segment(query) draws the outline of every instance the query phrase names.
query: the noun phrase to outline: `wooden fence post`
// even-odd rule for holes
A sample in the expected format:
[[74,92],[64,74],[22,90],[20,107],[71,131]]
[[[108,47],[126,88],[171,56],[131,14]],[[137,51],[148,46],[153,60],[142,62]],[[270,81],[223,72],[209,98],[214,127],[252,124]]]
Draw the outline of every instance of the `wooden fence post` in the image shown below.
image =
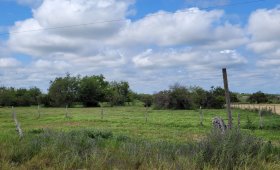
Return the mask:
[[202,107],[200,105],[200,125],[203,126],[203,116]]
[[104,117],[104,112],[102,104],[101,106],[101,117],[102,121]]
[[37,107],[38,119],[39,119],[41,115],[40,112],[40,106],[39,103]]
[[225,94],[226,102],[228,117],[228,128],[231,129],[232,127],[232,115],[230,105],[230,96],[228,84],[227,73],[226,68],[223,68],[222,70],[223,74],[224,86]]
[[238,130],[240,130],[240,113],[238,113]]
[[65,108],[65,118],[68,118],[68,103]]
[[274,113],[277,114],[276,111],[276,106],[274,104]]
[[260,119],[259,126],[262,130],[263,127],[263,123],[262,110],[260,110],[259,113]]
[[148,118],[148,107],[146,107],[145,117],[145,121],[147,124]]
[[16,127],[17,132],[18,132],[20,138],[23,138],[23,132],[20,126],[20,124],[17,119],[16,114],[16,113],[13,106],[12,107],[12,114]]

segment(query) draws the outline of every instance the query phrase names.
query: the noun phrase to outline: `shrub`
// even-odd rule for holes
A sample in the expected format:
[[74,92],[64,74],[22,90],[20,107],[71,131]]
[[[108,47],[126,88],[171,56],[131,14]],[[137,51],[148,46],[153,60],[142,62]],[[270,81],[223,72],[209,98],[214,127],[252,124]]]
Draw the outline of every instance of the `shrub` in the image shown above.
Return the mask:
[[155,109],[166,109],[170,108],[170,92],[168,91],[162,91],[154,95],[154,105]]
[[239,132],[238,130],[232,130],[222,134],[217,131],[213,131],[203,140],[198,144],[198,153],[196,157],[197,164],[199,168],[203,168],[205,165],[209,164],[220,169],[234,169],[237,167],[245,166],[249,162],[256,159],[260,158],[264,159],[268,159],[275,149],[271,149],[273,148],[270,142],[265,142],[260,139],[248,134],[243,132]]
[[163,91],[160,92],[154,95],[154,105],[156,109],[191,109],[192,105],[190,94],[189,90],[185,87],[178,84],[174,84],[176,85],[171,86],[169,90]]
[[268,98],[267,95],[260,91],[259,91],[255,93],[254,93],[248,97],[250,98],[246,99],[249,101],[247,102],[254,103],[266,103],[268,102]]

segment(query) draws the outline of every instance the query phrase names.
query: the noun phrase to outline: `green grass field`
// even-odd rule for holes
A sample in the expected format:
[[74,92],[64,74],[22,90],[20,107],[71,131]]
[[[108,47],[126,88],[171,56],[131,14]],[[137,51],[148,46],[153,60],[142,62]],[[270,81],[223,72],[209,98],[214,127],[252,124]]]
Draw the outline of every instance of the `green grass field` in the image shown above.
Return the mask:
[[[70,108],[69,111],[70,118],[65,118],[65,108],[40,108],[41,115],[38,119],[37,107],[28,107],[14,108],[17,114],[17,118],[20,123],[26,137],[32,136],[32,132],[40,131],[40,129],[47,129],[62,132],[69,132],[79,130],[91,130],[109,132],[116,136],[123,136],[139,141],[147,141],[153,143],[167,142],[171,146],[183,145],[187,143],[200,141],[205,138],[206,134],[210,132],[212,128],[211,122],[213,117],[219,116],[225,119],[227,118],[225,110],[203,110],[204,116],[203,126],[200,125],[199,111],[191,110],[148,110],[147,123],[145,116],[146,108],[138,106],[128,106],[124,107],[105,107],[103,119],[101,117],[101,108]],[[237,126],[237,113],[241,113],[241,130],[261,138],[265,141],[271,141],[274,146],[280,146],[280,115],[264,115],[264,125],[263,129],[259,129],[259,117],[257,113],[244,110],[233,110],[234,126]],[[11,141],[17,141],[17,144],[20,144],[12,117],[12,112],[11,108],[0,108],[0,147],[4,149],[12,146]],[[11,168],[11,163],[7,162],[10,153],[4,153],[1,150],[0,157],[3,165],[2,169]],[[72,169],[91,166],[85,162],[85,166],[78,165],[64,166],[64,169]],[[27,162],[22,168],[18,162],[13,168],[26,169],[32,169]],[[51,167],[62,168],[60,165],[55,166],[49,165]],[[101,166],[100,169],[112,169],[110,167],[105,168]],[[248,125],[248,116],[252,123]],[[37,167],[38,169],[49,167],[46,165],[43,167]],[[273,169],[274,165],[265,168]],[[145,167],[152,167],[150,164]],[[13,152],[8,150],[5,152]],[[275,167],[279,167],[278,163]]]
[[[25,132],[34,129],[46,128],[63,130],[82,129],[87,128],[99,130],[106,130],[111,131],[116,134],[120,134],[138,138],[153,140],[162,140],[174,142],[185,142],[191,140],[198,140],[206,134],[212,127],[211,121],[215,116],[219,116],[227,120],[226,110],[203,110],[204,116],[203,126],[200,126],[200,117],[198,111],[190,110],[149,110],[147,124],[145,116],[146,109],[142,107],[105,107],[103,121],[101,118],[101,108],[71,108],[69,111],[71,118],[65,118],[65,108],[40,108],[41,116],[38,120],[38,113],[36,107],[21,108],[15,108],[17,116],[22,128]],[[233,110],[233,115],[235,126],[237,125],[237,113],[241,113],[241,128],[257,136],[274,142],[280,144],[280,116],[274,115],[268,115],[264,116],[264,128],[259,130],[259,117],[257,113],[243,110]],[[17,135],[15,129],[15,125],[11,115],[12,111],[11,108],[0,108],[0,136],[13,135]],[[250,129],[246,129],[247,115],[255,128]]]

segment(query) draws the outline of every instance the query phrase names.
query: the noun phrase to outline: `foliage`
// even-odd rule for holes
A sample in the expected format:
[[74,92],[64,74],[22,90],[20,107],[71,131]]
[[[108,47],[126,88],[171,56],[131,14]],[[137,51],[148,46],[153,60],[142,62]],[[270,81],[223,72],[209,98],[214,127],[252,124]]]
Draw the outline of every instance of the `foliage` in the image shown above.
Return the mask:
[[207,93],[206,104],[206,108],[214,108],[216,109],[223,108],[225,103],[225,94],[224,89],[223,89],[220,87],[212,87],[210,91],[208,92]]
[[207,108],[207,96],[209,95],[207,91],[200,87],[196,86],[194,87],[190,87],[191,99],[193,103],[194,108],[199,108],[201,106],[203,108]]
[[10,87],[12,88],[1,87],[0,90],[0,105],[3,106],[26,106],[37,105],[39,101],[39,99],[42,94],[42,93],[39,89],[35,87],[28,89],[23,88],[17,89]]
[[110,83],[109,88],[107,95],[107,99],[109,102],[111,106],[121,106],[125,105],[126,102],[131,102],[130,93],[131,93],[130,91],[128,82],[123,81],[119,82],[114,81]]
[[251,120],[248,114],[246,118],[246,123],[244,127],[245,129],[249,129],[253,130],[257,128],[256,127]]
[[178,84],[174,84],[176,85],[170,86],[170,89],[165,91],[162,91],[154,95],[154,105],[156,109],[189,109],[192,107],[191,104],[191,99],[189,90],[185,87]]
[[[169,90],[162,91],[158,93],[154,94],[154,105],[156,109],[195,109],[200,107],[205,108],[210,108],[219,109],[224,107],[225,103],[225,90],[220,87],[213,87],[208,91],[196,86],[187,88],[187,87],[179,85],[180,84],[176,84],[172,86],[171,86]],[[239,101],[237,97],[236,93],[230,93],[232,102],[236,102]]]
[[198,154],[196,155],[196,159],[198,167],[201,168],[208,164],[219,169],[236,169],[236,167],[240,167],[247,166],[247,163],[256,163],[256,160],[263,159],[267,161],[273,154],[277,160],[279,157],[279,149],[273,149],[271,142],[267,142],[267,143],[260,139],[246,133],[235,130],[227,131],[226,130],[226,134],[222,134],[218,131],[213,131],[203,140],[198,144]]
[[248,101],[248,102],[253,103],[267,103],[268,101],[268,97],[263,92],[259,91],[255,93],[253,93],[253,94],[249,96]]
[[144,107],[151,107],[153,103],[153,95],[147,94],[136,94],[136,96],[134,98],[140,101],[144,104]]
[[71,77],[70,74],[67,74],[66,77],[59,77],[55,79],[56,80],[50,82],[49,95],[50,98],[53,103],[52,102],[52,106],[61,106],[72,105],[72,103],[78,99],[79,78],[80,77]]
[[191,109],[191,95],[189,91],[186,87],[182,86],[178,85],[180,84],[176,84],[170,87],[170,102],[169,106],[173,109]]
[[170,107],[170,91],[166,90],[165,91],[161,91],[156,94],[154,94],[154,97],[153,104],[156,110],[157,109],[169,109]]
[[105,77],[102,75],[98,75],[100,76],[92,76],[88,77],[88,76],[82,78],[80,82],[79,91],[79,98],[82,103],[87,107],[94,106],[94,107],[99,106],[99,102],[103,102],[106,100],[106,96],[109,86],[109,84],[106,80],[105,82]]
[[183,144],[173,143],[162,141],[153,142],[153,141],[137,139],[122,135],[117,135],[107,131],[85,130],[75,130],[67,132],[55,131],[50,130],[36,131],[36,133],[27,133],[26,137],[20,141],[16,140],[9,142],[0,144],[0,158],[1,162],[0,169],[93,169],[181,169],[187,168],[194,169],[203,169],[207,167],[213,169],[268,169],[271,163],[275,168],[279,167],[279,148],[273,146],[270,142],[266,142],[245,133],[236,131],[230,131],[223,135],[214,131],[198,142],[188,142]]

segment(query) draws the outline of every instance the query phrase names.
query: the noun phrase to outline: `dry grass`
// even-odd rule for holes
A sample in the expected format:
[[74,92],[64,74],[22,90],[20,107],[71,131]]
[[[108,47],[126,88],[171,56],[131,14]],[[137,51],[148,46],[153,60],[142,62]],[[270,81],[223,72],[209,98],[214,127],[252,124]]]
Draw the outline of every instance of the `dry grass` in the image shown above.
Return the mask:
[[257,110],[261,109],[262,110],[271,110],[272,112],[277,114],[280,115],[280,104],[232,104],[231,106],[234,108],[244,109],[253,110],[257,109]]

